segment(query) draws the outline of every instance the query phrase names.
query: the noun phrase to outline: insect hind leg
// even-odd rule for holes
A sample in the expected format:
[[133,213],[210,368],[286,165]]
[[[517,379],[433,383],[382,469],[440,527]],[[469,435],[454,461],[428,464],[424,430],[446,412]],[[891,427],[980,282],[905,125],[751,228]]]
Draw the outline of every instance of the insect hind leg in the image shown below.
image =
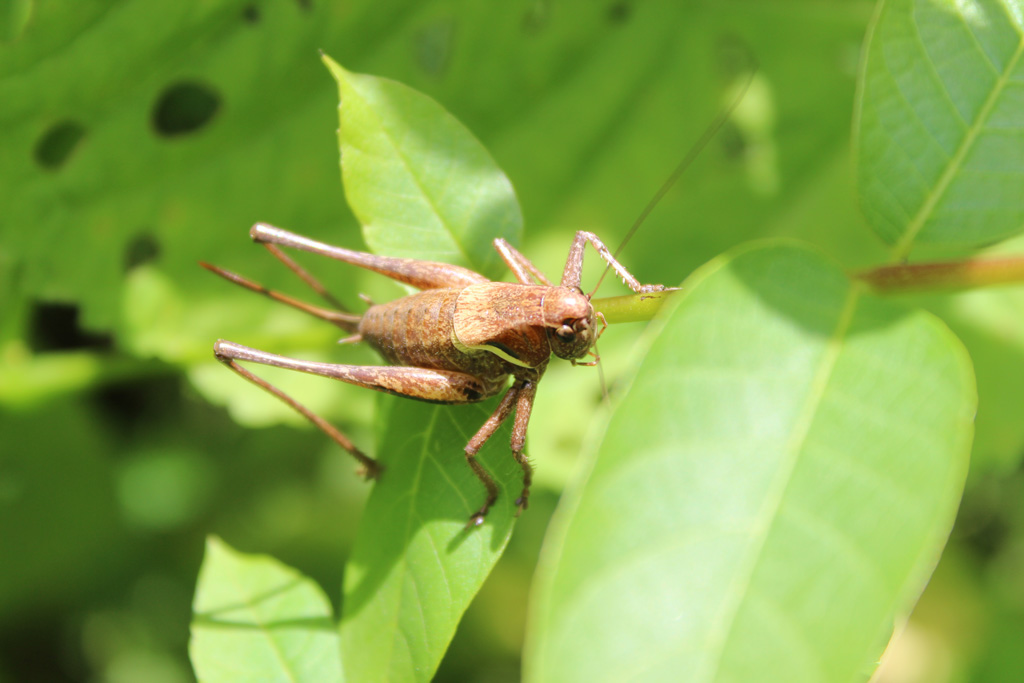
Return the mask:
[[236,361],[230,354],[221,352],[219,343],[215,348],[215,355],[220,362],[245,379],[273,395],[305,417],[315,426],[323,432],[343,449],[349,453],[360,463],[359,474],[368,480],[377,479],[384,468],[378,461],[365,454],[350,441],[347,436],[324,419],[284,392],[240,365]]
[[233,283],[278,302],[284,304],[335,325],[349,333],[356,332],[361,316],[349,313],[339,305],[337,310],[328,309],[310,304],[277,291],[269,289],[254,281],[232,272],[205,262],[200,262],[200,266]]
[[275,245],[268,243],[262,243],[265,248],[276,258],[301,279],[325,301],[335,309],[342,312],[348,312],[346,307],[325,288],[316,278],[283,252]]

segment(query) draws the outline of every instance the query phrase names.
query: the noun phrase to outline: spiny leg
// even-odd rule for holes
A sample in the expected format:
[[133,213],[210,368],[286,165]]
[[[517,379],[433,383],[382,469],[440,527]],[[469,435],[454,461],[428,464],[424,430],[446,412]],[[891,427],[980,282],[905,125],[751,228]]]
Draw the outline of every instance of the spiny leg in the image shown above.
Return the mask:
[[494,395],[501,390],[501,383],[487,381],[466,373],[409,366],[369,366],[340,364],[301,360],[262,351],[224,340],[217,340],[214,349],[217,358],[256,363],[312,374],[387,393],[441,404],[459,404],[476,402]]
[[537,381],[524,381],[517,396],[511,442],[511,449],[514,457],[523,470],[523,489],[519,498],[515,501],[518,508],[517,515],[528,507],[528,502],[532,480],[533,469],[524,453],[528,424],[537,390]]
[[467,528],[481,525],[490,508],[497,498],[498,490],[492,478],[476,459],[477,454],[482,446],[491,438],[500,426],[509,416],[512,412],[521,389],[520,381],[516,381],[508,390],[493,413],[470,440],[464,449],[467,462],[486,489],[486,500],[479,510],[472,515],[467,524]]
[[348,312],[345,306],[326,289],[318,280],[295,261],[280,250],[277,246],[267,243],[262,244],[268,251],[301,279],[323,299],[337,310],[344,312]]
[[378,478],[383,468],[379,462],[363,453],[341,432],[328,422],[316,414],[281,390],[241,366],[231,358],[218,353],[216,356],[219,361],[250,382],[270,393],[301,414],[322,431],[343,449],[352,455],[361,465],[359,473],[368,480]]
[[577,231],[570,250],[561,282],[562,286],[576,289],[580,289],[584,248],[588,241],[606,262],[635,293],[646,293],[665,290],[664,285],[643,285],[623,266],[618,262],[610,251],[598,237],[593,233],[585,231]]
[[534,278],[541,284],[551,286],[551,282],[529,259],[502,238],[496,238],[493,243],[496,249],[521,284],[534,284]]
[[303,250],[332,258],[379,273],[397,281],[408,284],[420,290],[429,289],[461,287],[489,282],[489,279],[471,270],[450,264],[412,259],[380,256],[329,245],[264,223],[256,223],[249,232],[254,241],[264,244],[278,245]]
[[378,462],[358,450],[347,437],[325,420],[273,385],[240,366],[238,362],[253,362],[339,380],[351,384],[403,396],[440,403],[452,404],[474,402],[493,395],[500,390],[500,384],[488,383],[471,375],[449,371],[397,366],[363,366],[304,361],[261,351],[220,339],[213,348],[216,358],[242,377],[275,396],[305,417],[361,463],[367,478],[375,478],[382,469]]
[[307,303],[284,294],[267,288],[254,281],[232,272],[205,262],[199,262],[202,267],[233,283],[274,300],[302,311],[313,316],[331,323],[348,332],[354,332],[358,325],[360,316],[341,311],[327,309]]

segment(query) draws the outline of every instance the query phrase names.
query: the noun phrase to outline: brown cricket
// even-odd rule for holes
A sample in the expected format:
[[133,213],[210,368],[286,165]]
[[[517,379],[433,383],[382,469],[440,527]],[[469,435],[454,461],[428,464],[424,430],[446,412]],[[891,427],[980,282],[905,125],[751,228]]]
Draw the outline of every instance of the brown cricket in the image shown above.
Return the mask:
[[[434,403],[457,404],[478,402],[502,392],[512,377],[512,382],[496,409],[464,447],[465,458],[487,493],[481,507],[471,515],[468,526],[480,525],[499,494],[493,479],[474,456],[507,418],[515,412],[511,441],[512,454],[523,470],[523,490],[516,502],[519,511],[527,508],[533,469],[524,454],[527,427],[537,388],[552,354],[575,364],[590,353],[600,332],[591,299],[580,288],[584,248],[588,241],[634,292],[647,293],[666,289],[661,285],[642,285],[618,261],[594,233],[577,231],[559,285],[553,285],[530,261],[501,237],[493,243],[518,283],[495,282],[471,270],[446,263],[379,256],[328,245],[260,222],[249,233],[337,310],[317,307],[264,287],[229,271],[202,262],[203,267],[237,284],[337,325],[351,335],[342,342],[367,342],[391,365],[365,366],[302,361],[254,349],[221,339],[213,347],[217,359],[246,379],[273,394],[307,418],[360,462],[365,478],[376,478],[382,469],[378,462],[358,449],[341,431],[277,388],[239,365],[239,360],[305,372],[388,393]],[[311,276],[277,247],[290,247],[331,257],[379,273],[422,291],[390,302],[371,306],[360,316],[348,312]]]

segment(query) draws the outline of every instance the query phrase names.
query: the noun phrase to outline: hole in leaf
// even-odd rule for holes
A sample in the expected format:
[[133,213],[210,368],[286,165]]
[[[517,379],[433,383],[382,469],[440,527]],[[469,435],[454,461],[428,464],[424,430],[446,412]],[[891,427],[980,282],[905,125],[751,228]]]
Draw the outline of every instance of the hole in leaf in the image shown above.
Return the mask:
[[545,27],[549,19],[550,11],[549,0],[537,0],[524,14],[522,20],[522,27],[525,33],[537,33]]
[[85,127],[75,121],[62,121],[50,127],[39,139],[34,150],[34,158],[39,165],[48,170],[55,170],[61,167],[68,159],[86,132]]
[[624,24],[631,16],[632,8],[628,2],[623,0],[614,3],[608,7],[607,14],[608,21],[613,24]]
[[261,17],[259,7],[255,4],[250,4],[243,8],[242,15],[244,20],[248,23],[254,24],[259,22]]
[[720,140],[719,144],[725,157],[731,161],[740,161],[745,157],[748,147],[748,140],[741,130],[729,120],[722,127],[718,134]]
[[79,308],[73,304],[35,302],[32,306],[29,316],[28,343],[30,348],[37,353],[85,349],[110,350],[114,344],[111,335],[83,330],[79,325]]
[[166,137],[172,137],[195,132],[208,123],[214,116],[220,105],[219,95],[209,87],[195,82],[183,82],[168,87],[159,97],[152,113],[153,124],[158,133]]
[[[7,629],[0,645],[0,661],[4,662],[5,679],[28,681],[58,681],[83,680],[88,674],[88,670],[75,651],[67,646],[69,627],[65,619],[60,619],[55,611],[47,614],[37,614],[26,620],[16,629]],[[89,529],[95,528],[89,519]],[[39,526],[35,529],[46,529],[48,526]]]
[[127,272],[139,266],[156,260],[160,253],[160,246],[155,236],[149,232],[143,232],[134,237],[126,246],[124,252],[124,267]]
[[154,424],[164,424],[175,415],[180,414],[183,394],[180,381],[175,376],[159,375],[110,383],[98,388],[91,394],[90,399],[100,418],[112,426],[118,434],[126,434],[143,433]]
[[1019,471],[1005,481],[991,476],[981,476],[965,493],[952,535],[955,539],[968,548],[980,559],[991,560],[997,557],[1013,539],[1013,526],[1007,515],[1009,501],[1017,499],[1016,493],[1024,481]]

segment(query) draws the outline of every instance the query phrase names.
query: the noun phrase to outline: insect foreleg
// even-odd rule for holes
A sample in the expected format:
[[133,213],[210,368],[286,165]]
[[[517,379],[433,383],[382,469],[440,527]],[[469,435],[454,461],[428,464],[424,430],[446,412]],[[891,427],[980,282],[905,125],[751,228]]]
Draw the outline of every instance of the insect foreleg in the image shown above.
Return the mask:
[[561,282],[562,286],[576,289],[580,289],[584,248],[587,241],[591,244],[627,285],[636,293],[646,293],[665,290],[664,285],[643,285],[623,266],[618,262],[610,251],[594,233],[578,230],[573,241],[563,274]]

